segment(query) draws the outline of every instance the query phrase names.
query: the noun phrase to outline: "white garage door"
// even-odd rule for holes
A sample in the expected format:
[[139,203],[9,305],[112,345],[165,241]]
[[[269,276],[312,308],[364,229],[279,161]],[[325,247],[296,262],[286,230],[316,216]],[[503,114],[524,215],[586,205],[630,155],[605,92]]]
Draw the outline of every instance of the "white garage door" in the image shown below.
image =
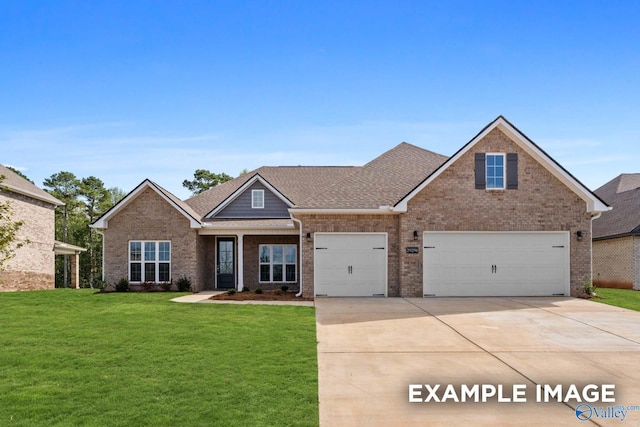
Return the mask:
[[314,273],[315,295],[320,296],[386,296],[387,278],[387,233],[316,233],[314,237]]
[[423,290],[425,296],[536,296],[569,295],[569,234],[565,232],[457,232],[425,232],[423,243]]

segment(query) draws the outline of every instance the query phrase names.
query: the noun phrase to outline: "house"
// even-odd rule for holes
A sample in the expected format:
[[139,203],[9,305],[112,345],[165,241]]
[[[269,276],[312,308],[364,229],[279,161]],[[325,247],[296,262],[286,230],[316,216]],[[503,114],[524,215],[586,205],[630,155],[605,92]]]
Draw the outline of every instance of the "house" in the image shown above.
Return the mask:
[[13,258],[9,260],[4,271],[0,272],[0,291],[51,289],[55,287],[54,273],[55,221],[55,208],[63,203],[6,167],[0,165],[0,174],[6,178],[0,183],[0,203],[9,203],[13,211],[12,221],[24,221],[17,236],[20,242],[28,239],[28,243],[16,250]]
[[625,288],[640,290],[640,174],[622,174],[595,190],[595,193],[613,207],[611,211],[602,213],[600,217],[593,222],[593,278],[598,286]]
[[403,142],[361,167],[263,167],[183,201],[147,179],[92,225],[104,233],[105,281],[112,283],[124,277],[133,283],[170,281],[182,276],[191,277],[195,290],[222,288],[277,288],[285,284],[306,297],[325,296],[450,296],[581,295],[586,281],[591,278],[591,220],[609,209],[607,205],[501,115],[449,158]]

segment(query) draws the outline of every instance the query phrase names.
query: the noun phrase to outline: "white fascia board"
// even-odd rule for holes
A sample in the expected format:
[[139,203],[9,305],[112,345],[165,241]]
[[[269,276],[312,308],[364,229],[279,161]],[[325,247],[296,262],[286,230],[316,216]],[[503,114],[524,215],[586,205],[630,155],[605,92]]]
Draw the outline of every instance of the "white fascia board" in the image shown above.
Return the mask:
[[292,208],[288,210],[291,215],[298,214],[334,214],[357,215],[389,215],[401,213],[395,209],[386,207],[382,207],[377,209],[330,209],[308,208]]
[[91,228],[100,229],[108,229],[108,220],[134,200],[145,190],[150,187],[153,190],[163,199],[189,220],[190,224],[190,228],[201,228],[202,226],[200,222],[195,219],[169,198],[150,181],[146,179],[124,198],[119,203],[114,206],[94,223],[90,225]]
[[557,178],[587,203],[587,212],[591,213],[595,213],[607,211],[611,209],[596,197],[585,187],[569,174],[556,162],[540,149],[529,141],[526,137],[503,118],[499,117],[491,125],[486,128],[464,147],[460,150],[410,193],[394,206],[394,211],[401,212],[407,212],[408,202],[441,174],[446,169],[469,151],[481,140],[497,127],[548,170]]
[[299,235],[299,230],[293,227],[284,228],[280,227],[245,228],[243,227],[208,227],[199,229],[198,234],[202,236],[215,235],[219,236],[230,235]]
[[225,208],[257,181],[258,181],[274,194],[289,207],[293,206],[292,202],[289,200],[279,191],[257,173],[253,177],[248,180],[240,187],[229,196],[225,200],[209,213],[204,218],[212,218]]

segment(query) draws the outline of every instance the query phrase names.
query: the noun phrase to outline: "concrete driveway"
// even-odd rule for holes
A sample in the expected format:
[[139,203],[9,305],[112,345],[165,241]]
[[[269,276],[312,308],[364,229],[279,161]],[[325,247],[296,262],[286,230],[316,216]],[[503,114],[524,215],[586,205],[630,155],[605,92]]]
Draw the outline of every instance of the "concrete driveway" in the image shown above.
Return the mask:
[[[316,305],[319,377],[320,424],[324,426],[479,425],[640,425],[640,313],[585,300],[569,298],[448,298],[426,299],[380,298],[317,298]],[[564,404],[551,395],[548,402],[537,403],[536,386],[563,386],[563,400],[573,384],[580,393],[585,385],[615,385],[615,403],[590,402],[588,408],[572,397]],[[502,401],[512,397],[513,385],[524,386],[526,403],[499,402],[496,397],[488,398],[486,403],[455,403],[451,395],[442,404],[445,389],[449,383],[459,396],[462,385],[503,385]],[[409,384],[442,385],[432,396],[424,385],[414,397],[430,402],[409,403]],[[576,407],[582,418],[592,417],[587,421],[578,420]],[[541,400],[546,396],[542,387]]]

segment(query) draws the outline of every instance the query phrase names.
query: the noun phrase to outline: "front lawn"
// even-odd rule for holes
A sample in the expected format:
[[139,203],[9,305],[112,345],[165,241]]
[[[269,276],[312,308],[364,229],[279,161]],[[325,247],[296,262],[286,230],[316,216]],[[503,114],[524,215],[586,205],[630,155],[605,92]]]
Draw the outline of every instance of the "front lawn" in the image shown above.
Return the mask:
[[630,309],[640,311],[640,293],[639,291],[624,289],[602,288],[597,288],[596,290],[597,298],[591,299],[594,301]]
[[0,294],[0,426],[214,426],[245,426],[318,425],[316,336],[314,310],[310,307],[200,304],[172,303],[169,299],[179,295],[163,293],[126,293],[96,294],[88,290],[60,290]]

